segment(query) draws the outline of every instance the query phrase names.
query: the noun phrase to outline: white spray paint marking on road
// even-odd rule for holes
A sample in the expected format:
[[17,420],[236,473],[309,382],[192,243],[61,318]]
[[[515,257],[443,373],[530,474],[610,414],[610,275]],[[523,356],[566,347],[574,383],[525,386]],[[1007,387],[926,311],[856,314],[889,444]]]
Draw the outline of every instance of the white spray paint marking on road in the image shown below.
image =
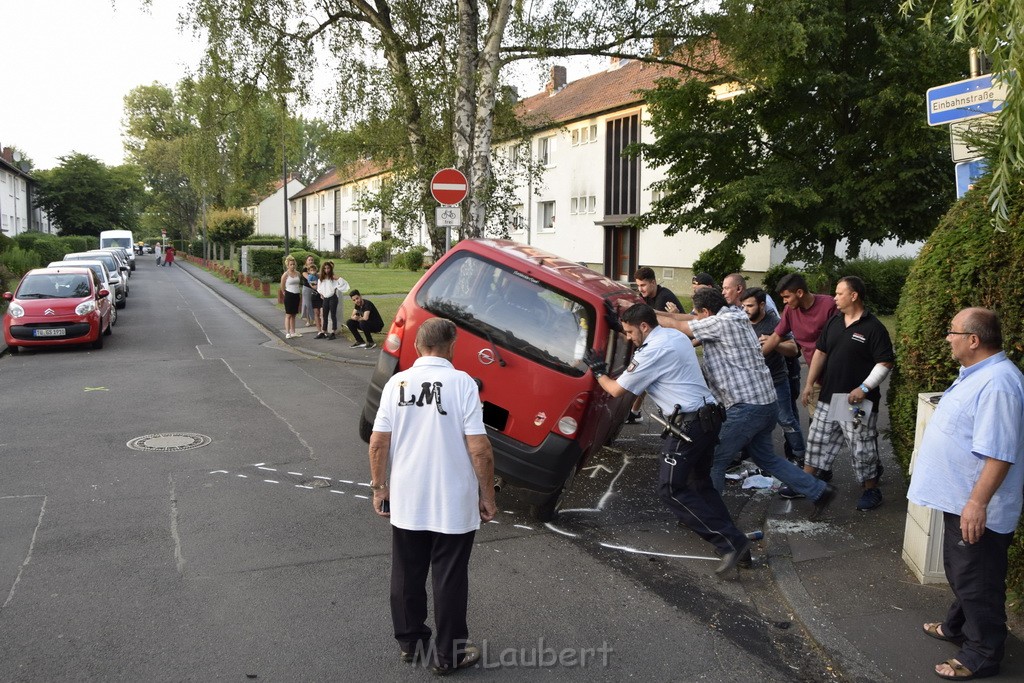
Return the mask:
[[228,471],[226,470],[214,470],[216,471],[211,471],[210,474],[228,473]]
[[227,361],[222,358],[221,360],[228,369],[236,378],[257,401],[282,421],[295,436],[300,443],[306,448],[311,458],[316,459],[314,451],[310,445],[306,442],[298,431],[286,418],[271,407],[238,375]]
[[552,531],[561,535],[577,539],[578,535],[561,529],[555,526],[549,522],[550,523],[545,523],[545,527]]
[[362,499],[368,499],[368,496],[366,496],[358,494],[354,494],[354,497]]
[[180,537],[178,529],[178,510],[173,477],[169,473],[168,477],[170,489],[171,517],[171,533],[174,544],[174,555],[177,571],[180,576],[184,574],[185,561],[182,550]]
[[330,493],[343,494],[346,492],[338,490],[330,489],[332,490],[329,490]]
[[12,601],[24,570],[30,563],[38,533],[45,512],[47,500],[47,496],[29,495],[24,496],[4,496],[0,498],[35,498],[42,497],[42,502],[40,512],[31,538],[29,547],[25,558],[19,567],[13,583],[6,599],[0,609],[6,608]]
[[307,489],[312,490],[314,487],[306,485],[298,484],[295,485],[296,489],[297,488]]
[[248,478],[248,476],[243,474],[236,474],[237,477],[244,478]]
[[267,483],[277,484],[280,483],[279,481],[270,479],[264,479],[263,481]]
[[275,468],[263,466],[258,466],[258,469],[269,471],[273,471],[275,472],[278,470]]
[[317,475],[313,475],[315,476],[313,478],[327,481],[331,481],[333,480],[329,477]]
[[531,527],[524,525],[518,524],[514,524],[514,527],[528,530],[533,531],[532,527]]
[[599,545],[606,548],[637,554],[664,557],[679,559],[692,559],[699,560],[720,561],[720,558],[714,557],[674,554],[640,550],[631,547],[600,542]]

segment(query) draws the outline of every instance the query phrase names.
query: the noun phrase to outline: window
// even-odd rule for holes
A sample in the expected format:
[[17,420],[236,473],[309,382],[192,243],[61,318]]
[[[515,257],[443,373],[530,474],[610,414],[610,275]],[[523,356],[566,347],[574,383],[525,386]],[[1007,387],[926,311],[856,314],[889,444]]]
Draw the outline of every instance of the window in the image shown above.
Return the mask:
[[597,142],[598,127],[595,123],[589,127],[590,134],[589,135],[589,142]]
[[538,143],[538,157],[543,166],[549,166],[553,165],[553,156],[555,149],[555,136],[549,136],[540,139]]
[[325,208],[325,199],[326,199],[325,195],[320,195],[320,207],[321,209]]
[[579,198],[573,196],[570,201],[570,214],[574,215],[578,213]]
[[539,229],[542,231],[553,231],[555,227],[555,202],[552,201],[538,203],[538,211]]
[[519,233],[524,231],[524,225],[523,204],[517,204],[510,208],[510,228],[511,232]]
[[587,213],[596,213],[596,196],[591,195],[587,199],[588,204],[587,209]]
[[580,143],[580,129],[574,129],[571,133],[571,142],[572,146],[578,146]]

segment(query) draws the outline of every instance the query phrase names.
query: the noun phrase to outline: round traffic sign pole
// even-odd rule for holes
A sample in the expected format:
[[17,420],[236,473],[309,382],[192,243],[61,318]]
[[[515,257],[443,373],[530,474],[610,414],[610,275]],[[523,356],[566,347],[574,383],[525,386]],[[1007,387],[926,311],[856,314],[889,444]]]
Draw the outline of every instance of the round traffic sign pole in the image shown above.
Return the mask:
[[453,168],[439,170],[433,177],[430,184],[431,193],[435,200],[444,205],[453,205],[458,204],[465,199],[468,193],[468,180],[462,172]]

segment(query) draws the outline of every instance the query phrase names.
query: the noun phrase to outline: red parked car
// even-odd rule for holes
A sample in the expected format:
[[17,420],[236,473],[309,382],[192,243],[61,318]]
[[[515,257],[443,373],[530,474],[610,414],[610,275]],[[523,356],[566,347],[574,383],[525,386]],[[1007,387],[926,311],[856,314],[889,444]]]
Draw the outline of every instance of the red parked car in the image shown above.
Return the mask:
[[600,389],[581,358],[589,347],[606,356],[612,377],[621,373],[634,350],[619,328],[616,311],[643,300],[625,283],[614,282],[588,268],[538,249],[508,240],[464,240],[441,258],[424,274],[400,307],[383,344],[360,421],[360,436],[368,442],[384,385],[396,372],[409,368],[417,357],[414,341],[420,323],[434,316],[451,319],[460,328],[453,365],[473,376],[480,388],[484,419],[494,449],[496,473],[508,484],[529,490],[532,516],[545,521],[556,515],[561,497],[590,455],[616,437],[633,397],[613,398]]
[[111,335],[111,308],[108,295],[91,269],[84,267],[55,267],[30,270],[23,278],[14,293],[6,292],[2,297],[9,302],[7,311],[2,318],[4,339],[12,354],[22,347],[91,343],[96,350],[103,347],[103,335]]

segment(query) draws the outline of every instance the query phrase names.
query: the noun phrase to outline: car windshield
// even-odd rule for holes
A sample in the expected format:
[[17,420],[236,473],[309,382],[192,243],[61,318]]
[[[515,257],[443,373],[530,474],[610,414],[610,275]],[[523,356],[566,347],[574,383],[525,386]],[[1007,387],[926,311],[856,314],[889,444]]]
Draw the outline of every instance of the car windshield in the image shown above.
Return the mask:
[[25,277],[17,291],[16,298],[23,299],[49,299],[84,298],[91,295],[90,284],[87,275],[75,273],[55,273],[51,274],[31,274]]
[[[103,282],[105,281],[105,276],[102,264],[92,263],[80,264],[80,267],[90,268],[95,274],[98,281]],[[55,263],[50,263],[48,267],[57,267],[71,265],[78,267],[78,264],[63,262],[53,262]]]
[[594,312],[591,306],[557,290],[526,274],[491,262],[471,253],[463,253],[448,260],[417,292],[417,303],[427,311],[446,318],[498,346],[508,349],[570,375],[579,376],[583,374],[581,359],[592,343]]
[[127,237],[119,238],[105,237],[103,246],[111,246],[122,247],[128,249],[132,248],[131,238]]
[[84,254],[80,256],[73,256],[71,255],[64,257],[68,260],[97,260],[102,262],[110,272],[115,273],[119,271],[119,264],[115,258],[110,254],[101,252],[102,253]]

